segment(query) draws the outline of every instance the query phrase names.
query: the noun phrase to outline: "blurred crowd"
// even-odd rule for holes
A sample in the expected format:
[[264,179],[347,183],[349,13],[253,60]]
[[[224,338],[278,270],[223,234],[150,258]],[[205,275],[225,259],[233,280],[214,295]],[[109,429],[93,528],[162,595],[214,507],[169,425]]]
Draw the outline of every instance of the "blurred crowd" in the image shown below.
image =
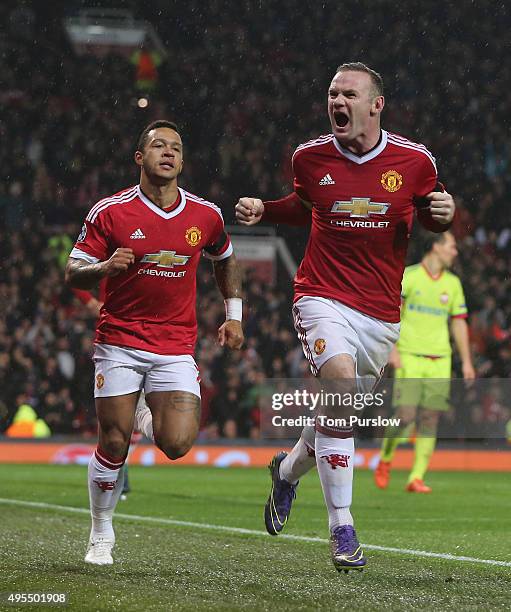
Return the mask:
[[[12,418],[18,406],[27,404],[35,408],[54,433],[78,432],[94,436],[96,427],[93,400],[93,334],[95,318],[62,282],[64,266],[72,243],[67,233],[53,234],[50,227],[35,224],[27,218],[20,230],[0,233],[0,250],[4,264],[0,271],[0,306],[4,316],[0,324],[0,383],[3,390],[0,411]],[[217,342],[217,329],[225,318],[223,300],[214,280],[210,263],[204,260],[199,269],[197,306],[199,333],[197,352],[203,398],[202,437],[212,439],[224,436],[233,438],[238,436],[257,437],[259,430],[259,394],[264,392],[266,377],[301,377],[307,375],[307,367],[291,326],[289,289],[281,290],[253,278],[247,269],[244,286],[245,296],[244,327],[246,342],[241,352],[234,352],[221,348]]]
[[[154,65],[154,80],[145,92],[132,60],[116,55],[75,55],[63,31],[62,17],[87,4],[79,1],[44,4],[6,0],[0,7],[0,18],[4,26],[0,35],[0,161],[5,179],[0,183],[0,307],[0,378],[3,389],[0,412],[10,417],[19,404],[30,403],[56,433],[79,432],[95,434],[92,400],[92,317],[62,284],[63,265],[87,210],[96,200],[138,181],[132,157],[138,133],[150,120],[163,117],[177,121],[185,144],[185,169],[180,181],[184,187],[221,205],[227,223],[233,221],[233,205],[241,194],[273,198],[289,192],[292,180],[290,157],[297,144],[330,130],[326,114],[326,89],[338,63],[362,60],[382,73],[388,92],[383,127],[426,144],[436,157],[441,179],[458,200],[459,212],[454,229],[461,251],[456,271],[461,275],[468,299],[472,345],[479,376],[508,378],[511,374],[511,222],[507,204],[511,190],[509,123],[511,64],[507,61],[508,5],[489,1],[445,3],[344,2],[237,2],[235,17],[223,1],[181,3],[155,0],[146,7],[137,2],[108,3],[132,9],[136,17],[150,20],[169,53]],[[246,347],[240,354],[227,354],[215,344],[216,328],[223,316],[222,302],[206,265],[199,273],[199,326],[201,331],[197,355],[204,393],[203,437],[258,436],[258,403],[266,377],[303,376],[307,368],[290,322],[291,284],[271,288],[246,274]],[[295,232],[289,243],[299,260],[306,236]],[[420,258],[419,240],[410,252],[410,262]],[[142,109],[136,101],[143,95],[149,102]],[[290,238],[287,228],[278,228],[281,235]]]

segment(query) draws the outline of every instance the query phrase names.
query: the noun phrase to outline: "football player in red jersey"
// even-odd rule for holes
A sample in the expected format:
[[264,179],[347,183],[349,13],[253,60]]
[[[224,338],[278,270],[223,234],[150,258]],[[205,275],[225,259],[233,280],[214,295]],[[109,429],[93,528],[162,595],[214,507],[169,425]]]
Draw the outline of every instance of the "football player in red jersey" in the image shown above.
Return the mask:
[[[134,160],[140,168],[140,184],[98,201],[89,212],[66,267],[66,280],[72,288],[89,289],[106,277],[105,299],[97,326],[95,342],[95,393],[99,432],[98,446],[89,464],[88,478],[92,523],[86,562],[100,565],[113,563],[111,553],[115,540],[111,519],[121,491],[119,472],[125,461],[133,425],[154,440],[157,446],[172,460],[187,454],[197,436],[200,419],[200,397],[199,374],[193,356],[197,336],[196,305],[196,270],[202,253],[213,260],[215,277],[225,300],[226,320],[218,330],[219,343],[238,350],[243,342],[241,323],[242,310],[240,277],[229,237],[226,233],[220,209],[213,204],[180,188],[177,180],[183,166],[183,144],[175,124],[164,120],[151,123],[140,135]],[[135,417],[136,400],[143,389],[150,410]]]
[[[313,374],[345,390],[370,392],[378,380],[399,334],[400,291],[407,247],[414,213],[427,229],[436,232],[446,231],[452,222],[455,206],[452,198],[438,181],[434,158],[425,146],[384,130],[380,127],[380,117],[384,106],[383,83],[380,75],[360,62],[339,65],[328,89],[327,106],[332,132],[299,146],[293,156],[294,192],[281,200],[264,202],[256,198],[241,198],[236,206],[236,217],[241,224],[252,225],[262,220],[293,225],[312,225],[305,254],[295,278],[294,316],[295,326]],[[340,411],[340,407],[324,406],[318,411],[315,428],[307,427],[291,452],[277,454],[270,465],[273,486],[264,512],[267,530],[274,535],[282,531],[289,515],[299,478],[316,464],[328,512],[333,564],[339,570],[362,569],[366,561],[354,530],[351,512],[354,448],[353,429],[341,423],[349,415]],[[326,417],[338,418],[339,426],[326,424]]]

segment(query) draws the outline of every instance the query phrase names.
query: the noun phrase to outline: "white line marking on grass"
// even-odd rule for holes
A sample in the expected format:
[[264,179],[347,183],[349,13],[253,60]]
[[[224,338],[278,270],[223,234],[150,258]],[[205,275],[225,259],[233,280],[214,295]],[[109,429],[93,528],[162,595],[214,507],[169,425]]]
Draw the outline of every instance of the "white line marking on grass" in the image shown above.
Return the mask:
[[[116,513],[114,518],[156,524],[189,527],[208,530],[256,536],[271,537],[265,531],[195,522],[131,514]],[[466,556],[461,556],[445,553],[438,553],[434,552],[366,544],[361,544],[364,548],[371,550],[409,555],[413,556],[483,564],[506,567],[511,567],[511,562],[488,559],[483,559]],[[5,498],[0,498],[0,504],[6,504],[24,507],[45,509],[86,515],[90,514],[90,509],[65,506],[47,503]],[[290,534],[281,534],[278,539],[327,544],[328,540],[318,537],[294,535]]]

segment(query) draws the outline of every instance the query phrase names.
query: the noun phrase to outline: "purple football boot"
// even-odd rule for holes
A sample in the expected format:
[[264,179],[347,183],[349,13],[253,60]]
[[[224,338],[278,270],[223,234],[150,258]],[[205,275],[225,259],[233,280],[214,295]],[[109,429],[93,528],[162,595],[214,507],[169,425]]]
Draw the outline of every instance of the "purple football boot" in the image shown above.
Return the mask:
[[298,484],[292,485],[285,480],[280,478],[279,473],[279,468],[281,463],[288,454],[282,451],[274,456],[268,467],[270,471],[272,479],[272,487],[265,508],[264,514],[266,529],[270,535],[278,535],[283,529],[289,517],[293,501],[296,497],[296,488]]
[[353,527],[349,525],[335,527],[331,534],[331,548],[332,560],[335,567],[339,572],[343,571],[346,573],[350,570],[357,570],[362,571],[367,562],[357,538],[356,533]]

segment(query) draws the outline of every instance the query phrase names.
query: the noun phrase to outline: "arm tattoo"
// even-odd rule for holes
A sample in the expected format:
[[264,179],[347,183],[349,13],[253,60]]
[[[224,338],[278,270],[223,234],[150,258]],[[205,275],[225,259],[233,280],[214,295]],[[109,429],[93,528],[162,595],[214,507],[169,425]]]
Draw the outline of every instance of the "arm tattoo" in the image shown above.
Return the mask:
[[233,298],[241,298],[241,272],[234,255],[234,254],[225,259],[213,262],[214,274],[219,288],[224,298],[224,299]]
[[70,286],[79,289],[91,289],[103,278],[104,274],[102,271],[100,266],[101,262],[91,264],[84,260],[69,257],[65,272],[65,281]]

